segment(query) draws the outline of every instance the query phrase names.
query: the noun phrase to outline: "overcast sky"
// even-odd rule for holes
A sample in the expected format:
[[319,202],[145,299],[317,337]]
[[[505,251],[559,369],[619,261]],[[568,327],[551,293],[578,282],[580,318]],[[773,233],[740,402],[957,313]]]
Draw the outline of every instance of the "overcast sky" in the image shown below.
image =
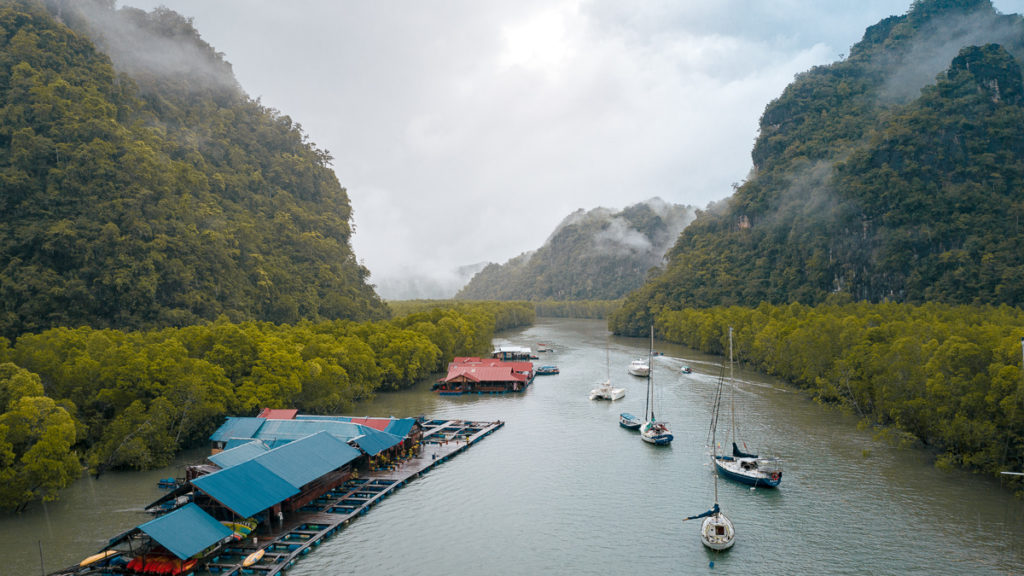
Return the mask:
[[[310,141],[334,155],[334,172],[351,197],[356,231],[352,245],[384,297],[400,297],[392,281],[401,277],[453,278],[454,268],[486,261],[502,263],[523,252],[539,248],[560,221],[575,209],[620,208],[654,197],[702,208],[731,194],[732,184],[745,180],[761,112],[799,72],[843,58],[871,24],[907,12],[912,0],[543,0],[122,0],[118,3],[148,10],[163,5],[191,18],[200,35],[230,62],[243,90],[301,124]],[[1021,12],[1020,1],[995,1],[1001,12]]]

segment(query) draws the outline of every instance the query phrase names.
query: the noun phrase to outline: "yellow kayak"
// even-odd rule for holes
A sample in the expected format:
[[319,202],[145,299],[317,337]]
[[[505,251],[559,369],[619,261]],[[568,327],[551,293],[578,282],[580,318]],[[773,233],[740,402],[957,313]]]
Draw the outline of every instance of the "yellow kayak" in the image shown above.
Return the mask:
[[95,554],[86,558],[79,563],[79,566],[82,567],[92,564],[98,561],[112,557],[121,553],[115,550],[105,550],[105,551]]
[[243,561],[242,564],[243,567],[248,567],[254,564],[260,560],[264,555],[264,550],[260,549],[247,556]]

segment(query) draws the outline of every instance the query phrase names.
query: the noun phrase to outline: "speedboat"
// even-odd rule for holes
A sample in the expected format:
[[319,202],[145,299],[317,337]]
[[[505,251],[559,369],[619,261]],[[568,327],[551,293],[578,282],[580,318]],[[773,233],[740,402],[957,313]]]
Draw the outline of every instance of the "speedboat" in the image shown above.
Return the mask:
[[635,359],[629,364],[628,372],[633,375],[644,377],[648,376],[650,372],[650,365],[648,361],[643,359]]

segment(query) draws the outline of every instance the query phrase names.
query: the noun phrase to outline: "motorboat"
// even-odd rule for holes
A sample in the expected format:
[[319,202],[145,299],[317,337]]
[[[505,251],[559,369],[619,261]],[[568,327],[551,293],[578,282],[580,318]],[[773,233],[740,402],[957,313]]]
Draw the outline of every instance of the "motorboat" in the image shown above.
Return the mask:
[[630,364],[628,368],[628,372],[633,375],[643,377],[647,377],[650,372],[650,363],[644,359],[635,359]]

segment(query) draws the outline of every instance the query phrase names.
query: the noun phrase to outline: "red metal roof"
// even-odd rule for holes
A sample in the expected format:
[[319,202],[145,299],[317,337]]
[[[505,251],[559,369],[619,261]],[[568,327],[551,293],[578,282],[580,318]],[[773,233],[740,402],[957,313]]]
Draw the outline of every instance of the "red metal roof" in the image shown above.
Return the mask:
[[353,417],[349,420],[353,423],[360,424],[382,431],[385,431],[386,429],[393,420],[392,418],[368,417],[359,418]]
[[516,372],[512,366],[486,366],[460,365],[452,363],[449,367],[448,373],[444,381],[450,381],[456,378],[463,377],[478,382],[502,382],[517,381],[524,382],[528,379],[527,375]]
[[279,420],[293,420],[299,411],[296,409],[274,409],[264,408],[262,412],[257,416],[261,418]]

